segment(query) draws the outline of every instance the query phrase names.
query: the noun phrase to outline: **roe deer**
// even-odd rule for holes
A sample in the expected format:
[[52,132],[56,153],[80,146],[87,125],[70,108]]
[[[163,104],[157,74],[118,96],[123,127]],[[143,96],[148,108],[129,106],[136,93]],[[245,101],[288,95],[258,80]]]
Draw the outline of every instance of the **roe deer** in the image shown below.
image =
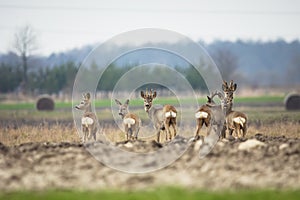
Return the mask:
[[[139,117],[135,114],[131,113],[129,113],[128,108],[129,103],[129,99],[128,98],[124,104],[122,104],[119,100],[115,99],[116,104],[119,105],[119,114],[121,117],[123,121],[123,124],[124,126],[127,139],[128,140],[134,139],[137,140],[138,138],[138,133],[141,125],[141,121]],[[133,135],[134,133],[134,137]]]
[[[226,81],[223,82],[222,89],[223,90],[225,95],[224,96],[223,100],[222,109],[224,110],[226,117],[225,124],[226,128],[229,132],[229,136],[232,136],[233,130],[235,134],[235,138],[245,137],[247,130],[247,116],[243,113],[238,111],[234,111],[232,110],[233,102],[233,93],[236,91],[237,87],[237,83],[233,84],[233,80],[231,80],[229,86]],[[225,130],[224,132],[224,138],[225,136]]]
[[160,142],[160,131],[166,131],[166,140],[170,140],[172,139],[172,135],[170,131],[170,126],[174,127],[173,128],[174,134],[174,138],[177,134],[176,129],[176,123],[177,111],[175,107],[171,105],[159,106],[152,106],[152,102],[154,98],[155,99],[157,95],[156,91],[153,91],[151,88],[150,92],[146,91],[144,94],[144,91],[141,91],[141,96],[144,100],[144,108],[148,115],[154,125],[154,126],[157,131],[157,142]]
[[83,135],[83,143],[84,141],[85,143],[88,138],[89,140],[92,135],[94,139],[96,142],[96,138],[97,126],[96,121],[97,121],[95,113],[94,114],[91,110],[90,93],[85,93],[87,94],[83,94],[83,101],[80,102],[80,104],[75,106],[76,109],[85,111],[84,112],[83,115],[81,119],[81,124]]
[[[197,140],[200,138],[199,134],[200,130],[203,126],[204,124],[207,128],[207,135],[209,135],[210,128],[211,124],[212,114],[212,107],[213,107],[217,108],[218,107],[214,101],[213,99],[214,97],[215,96],[220,94],[217,92],[215,92],[210,95],[212,96],[207,96],[207,103],[203,105],[196,111],[195,116],[197,123],[197,127],[194,139]],[[222,108],[220,107],[219,107],[220,110]]]

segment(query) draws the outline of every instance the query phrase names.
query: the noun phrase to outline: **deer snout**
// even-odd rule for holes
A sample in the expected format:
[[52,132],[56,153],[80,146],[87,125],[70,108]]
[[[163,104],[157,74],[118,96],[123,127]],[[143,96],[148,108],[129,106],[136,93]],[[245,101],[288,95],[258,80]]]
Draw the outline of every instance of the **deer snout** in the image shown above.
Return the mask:
[[81,109],[77,106],[75,106],[76,109]]

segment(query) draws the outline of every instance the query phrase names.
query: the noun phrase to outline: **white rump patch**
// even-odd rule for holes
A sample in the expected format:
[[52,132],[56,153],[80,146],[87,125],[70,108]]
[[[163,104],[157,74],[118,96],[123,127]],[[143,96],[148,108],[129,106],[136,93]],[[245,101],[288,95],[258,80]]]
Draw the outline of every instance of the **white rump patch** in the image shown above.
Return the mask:
[[175,118],[177,115],[175,112],[171,111],[167,112],[166,111],[165,116],[166,118],[171,117]]
[[130,129],[131,125],[134,125],[135,123],[135,119],[131,118],[125,118],[123,121],[123,122],[126,126],[127,124]]
[[91,125],[95,122],[94,121],[92,118],[88,117],[83,117],[81,120],[82,125],[89,126],[87,125]]
[[234,122],[241,125],[243,128],[245,121],[246,123],[246,119],[242,117],[235,117],[237,118],[233,118],[233,122]]
[[208,117],[208,113],[206,112],[200,111],[196,113],[195,112],[195,117],[198,118],[207,118]]

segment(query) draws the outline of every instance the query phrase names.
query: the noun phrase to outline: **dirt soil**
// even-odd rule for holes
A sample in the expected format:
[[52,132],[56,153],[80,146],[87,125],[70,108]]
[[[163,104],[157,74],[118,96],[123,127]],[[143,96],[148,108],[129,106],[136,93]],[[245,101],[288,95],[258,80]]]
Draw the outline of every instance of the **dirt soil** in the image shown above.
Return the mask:
[[[300,139],[280,137],[270,137],[259,134],[249,139],[229,141],[227,140],[219,141],[208,155],[200,160],[199,155],[200,141],[192,142],[184,154],[169,166],[151,173],[133,174],[118,171],[106,166],[95,159],[82,144],[70,143],[29,143],[11,147],[7,147],[0,143],[0,190],[18,190],[31,189],[35,190],[55,188],[72,189],[102,189],[106,188],[125,189],[139,189],[153,187],[158,187],[162,185],[192,187],[213,190],[223,189],[278,188],[282,189],[289,188],[300,189]],[[137,141],[132,143],[118,143],[118,147],[139,152],[143,149],[149,151],[156,151],[165,147],[154,142],[147,142]],[[99,152],[108,160],[135,163],[139,160],[133,160],[129,157],[121,157],[103,149]],[[178,136],[174,144],[176,147],[175,151],[182,148],[190,141]],[[168,156],[169,149],[160,159]],[[100,142],[88,145],[98,145]],[[153,161],[153,165],[158,164]]]

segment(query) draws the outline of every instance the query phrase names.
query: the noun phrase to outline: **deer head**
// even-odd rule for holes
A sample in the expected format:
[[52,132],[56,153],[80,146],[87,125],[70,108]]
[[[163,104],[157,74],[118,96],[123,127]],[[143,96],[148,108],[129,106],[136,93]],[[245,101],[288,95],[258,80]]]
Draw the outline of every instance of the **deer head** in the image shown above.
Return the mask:
[[147,113],[152,106],[152,102],[154,98],[156,98],[157,93],[151,89],[149,93],[147,89],[146,90],[145,94],[144,91],[141,91],[141,96],[144,100],[144,108]]
[[126,100],[124,104],[123,104],[117,99],[115,99],[116,104],[119,105],[119,114],[122,118],[123,119],[128,112],[129,99]]
[[76,109],[81,110],[85,110],[86,112],[90,112],[91,110],[90,94],[91,93],[84,93],[83,95],[83,99],[80,103],[80,104],[75,106]]
[[233,99],[233,94],[236,90],[237,89],[237,85],[235,82],[234,84],[232,79],[229,84],[229,86],[226,81],[223,81],[222,88],[223,92],[224,92],[225,96],[224,98],[228,100],[226,101],[232,101]]
[[225,113],[229,113],[227,112],[231,111],[233,102],[233,94],[236,90],[237,88],[237,84],[232,82],[234,81],[232,79],[229,84],[229,86],[225,80],[222,85],[222,89],[225,95],[221,102],[222,108]]

